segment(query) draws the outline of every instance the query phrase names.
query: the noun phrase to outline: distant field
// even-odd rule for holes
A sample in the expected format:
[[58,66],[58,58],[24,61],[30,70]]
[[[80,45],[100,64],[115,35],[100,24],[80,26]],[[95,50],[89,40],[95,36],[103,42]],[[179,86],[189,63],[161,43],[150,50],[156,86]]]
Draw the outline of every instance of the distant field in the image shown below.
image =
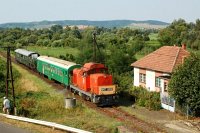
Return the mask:
[[158,40],[158,34],[156,33],[152,33],[149,35],[150,41],[147,41],[146,44],[148,44],[150,46],[160,46],[160,42]]
[[149,37],[151,41],[152,40],[158,40],[158,33],[150,33]]
[[146,44],[149,46],[160,46],[160,42],[159,42],[156,40],[149,40],[151,41],[147,41]]
[[156,33],[152,33],[149,35],[150,41],[146,41],[145,43],[146,45],[142,50],[137,53],[136,54],[135,56],[137,60],[141,59],[141,58],[150,53],[154,51],[154,49],[157,49],[155,48],[160,46],[160,42],[158,40],[158,34]]
[[127,26],[134,29],[162,29],[167,27],[167,25],[155,25],[147,23],[133,23]]
[[37,52],[42,55],[46,55],[55,57],[59,57],[61,55],[66,55],[68,52],[68,54],[72,54],[73,56],[77,56],[79,52],[80,51],[74,48],[68,47],[46,47],[34,46],[30,46],[28,47],[27,48],[27,49],[33,51]]

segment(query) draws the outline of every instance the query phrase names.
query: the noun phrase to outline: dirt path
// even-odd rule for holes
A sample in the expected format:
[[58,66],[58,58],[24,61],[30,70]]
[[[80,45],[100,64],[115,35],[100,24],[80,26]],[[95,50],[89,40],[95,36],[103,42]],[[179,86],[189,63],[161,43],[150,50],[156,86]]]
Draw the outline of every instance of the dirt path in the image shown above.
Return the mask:
[[139,107],[134,108],[134,109],[130,107],[122,107],[123,109],[141,119],[150,123],[154,123],[155,124],[162,129],[170,133],[175,133],[173,132],[180,133],[200,133],[200,120],[187,120],[186,118],[175,113],[172,113],[168,111],[163,109],[164,110],[156,111],[149,111],[149,110],[145,108]]

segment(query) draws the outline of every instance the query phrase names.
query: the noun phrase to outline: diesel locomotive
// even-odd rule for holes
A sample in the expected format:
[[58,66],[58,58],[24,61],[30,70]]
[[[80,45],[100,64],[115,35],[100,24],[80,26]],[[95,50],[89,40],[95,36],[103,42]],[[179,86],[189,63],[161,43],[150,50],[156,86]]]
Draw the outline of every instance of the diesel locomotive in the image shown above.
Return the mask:
[[74,93],[75,93],[81,96],[85,99],[90,101],[100,106],[114,105],[117,101],[116,90],[116,85],[113,84],[113,80],[112,75],[108,74],[108,69],[103,65],[105,64],[90,62],[91,63],[86,63],[82,66],[73,62],[71,62],[59,59],[52,57],[44,56],[40,56],[38,53],[22,49],[16,49],[15,52],[15,57],[16,61],[32,69],[33,69],[49,78],[50,80],[54,80],[65,85],[69,89]]

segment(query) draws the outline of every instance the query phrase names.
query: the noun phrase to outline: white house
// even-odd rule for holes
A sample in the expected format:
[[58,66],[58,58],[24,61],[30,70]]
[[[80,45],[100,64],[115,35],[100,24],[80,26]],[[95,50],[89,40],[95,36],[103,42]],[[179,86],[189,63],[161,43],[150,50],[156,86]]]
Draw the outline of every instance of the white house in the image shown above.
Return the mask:
[[[134,86],[142,86],[148,90],[151,91],[161,92],[161,96],[166,97],[168,97],[168,91],[167,87],[169,82],[172,71],[180,64],[183,62],[185,57],[189,56],[190,52],[186,51],[186,46],[182,44],[182,47],[172,46],[164,46],[146,56],[130,65],[134,67]],[[168,104],[169,103],[168,101],[170,100],[167,100]]]

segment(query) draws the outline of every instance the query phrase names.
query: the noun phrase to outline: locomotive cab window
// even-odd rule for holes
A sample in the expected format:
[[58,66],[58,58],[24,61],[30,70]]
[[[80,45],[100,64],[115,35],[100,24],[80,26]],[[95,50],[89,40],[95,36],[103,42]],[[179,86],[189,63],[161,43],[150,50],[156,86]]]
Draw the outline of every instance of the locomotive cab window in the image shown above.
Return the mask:
[[108,74],[108,70],[106,69],[100,69],[100,73]]

